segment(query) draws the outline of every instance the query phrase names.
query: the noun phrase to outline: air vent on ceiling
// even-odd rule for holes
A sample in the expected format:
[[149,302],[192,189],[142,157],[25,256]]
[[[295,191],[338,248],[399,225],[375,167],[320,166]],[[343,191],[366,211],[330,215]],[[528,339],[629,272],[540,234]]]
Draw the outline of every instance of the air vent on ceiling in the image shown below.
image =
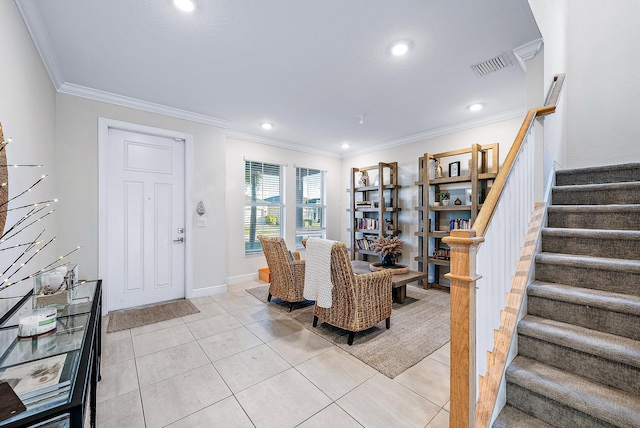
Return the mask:
[[505,53],[477,64],[471,66],[475,73],[480,77],[485,75],[499,70],[508,67],[512,64],[507,54]]

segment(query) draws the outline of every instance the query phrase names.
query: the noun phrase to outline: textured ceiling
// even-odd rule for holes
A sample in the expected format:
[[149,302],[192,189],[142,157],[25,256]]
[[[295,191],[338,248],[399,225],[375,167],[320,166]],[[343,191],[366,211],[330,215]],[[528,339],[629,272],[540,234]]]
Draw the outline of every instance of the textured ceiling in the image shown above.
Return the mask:
[[[352,153],[408,139],[417,134],[507,114],[523,109],[525,102],[525,74],[516,61],[512,50],[540,37],[526,0],[393,0],[270,0],[198,0],[199,8],[193,15],[178,11],[169,0],[18,0],[19,7],[58,90],[95,97],[106,93],[181,110],[226,126],[237,135],[250,134],[277,144],[335,155]],[[482,77],[476,76],[470,66],[506,52],[514,65]],[[413,47],[405,57],[394,57],[388,52],[392,42],[402,39],[411,40]],[[465,107],[478,101],[487,107],[478,113],[470,113]],[[263,121],[273,122],[274,128],[267,132],[258,126]],[[351,144],[349,151],[339,148],[344,141]],[[367,115],[362,126],[357,121],[361,114]]]

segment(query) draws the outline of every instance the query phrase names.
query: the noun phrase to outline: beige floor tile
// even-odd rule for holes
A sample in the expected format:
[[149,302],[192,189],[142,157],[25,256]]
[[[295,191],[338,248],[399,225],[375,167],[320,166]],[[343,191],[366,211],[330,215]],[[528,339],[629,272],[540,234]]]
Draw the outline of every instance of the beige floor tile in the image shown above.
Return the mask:
[[189,299],[188,300],[197,307],[199,308],[203,305],[207,305],[212,303],[215,301],[210,297],[212,296],[206,295],[208,296],[203,296],[195,298]]
[[145,428],[142,404],[139,391],[136,390],[97,404],[96,415],[96,426],[100,428],[120,428],[124,427],[131,428]]
[[313,333],[306,329],[302,330],[269,342],[267,345],[277,352],[284,359],[294,366],[310,359],[333,348],[333,344],[325,339]]
[[295,368],[333,400],[336,400],[355,388],[378,373],[377,371],[361,361],[336,347],[335,347],[297,366]]
[[448,366],[450,366],[450,342],[446,344],[441,348],[437,350],[428,357],[431,358],[440,362]]
[[236,298],[222,300],[218,302],[224,309],[230,312],[254,306],[261,305],[265,303],[250,295],[245,292],[244,291],[244,295]]
[[288,363],[269,347],[263,344],[215,362],[213,364],[232,391],[236,393],[267,379],[292,367]]
[[102,343],[102,353],[101,366],[103,367],[134,359],[134,356],[132,339],[130,337],[121,340]]
[[214,316],[225,314],[227,311],[222,308],[218,303],[214,302],[210,298],[210,303],[198,305],[199,313],[183,316],[182,320],[186,323]]
[[168,425],[168,428],[183,428],[206,427],[253,428],[254,426],[234,397],[229,397],[172,424]]
[[232,355],[263,344],[263,342],[247,329],[243,327],[221,333],[198,340],[200,345],[208,357],[210,361],[214,362]]
[[136,362],[140,387],[143,388],[154,383],[161,381],[210,363],[205,353],[197,342],[196,341],[181,345],[137,358]]
[[209,364],[141,389],[142,400],[147,428],[161,427],[181,419],[230,396],[231,392],[213,366]]
[[449,412],[444,410],[441,410],[429,423],[426,428],[449,428]]
[[265,342],[267,342],[305,329],[301,325],[294,321],[283,316],[280,316],[276,318],[260,321],[246,326],[249,330]]
[[131,333],[132,337],[150,333],[173,327],[184,324],[184,321],[180,318],[176,318],[168,320],[159,322],[131,329]]
[[262,304],[262,305],[251,306],[251,307],[238,310],[231,312],[234,317],[244,325],[246,325],[260,321],[264,320],[277,318],[281,316],[277,311],[271,308],[267,305]]
[[105,334],[103,336],[103,343],[108,343],[117,341],[125,339],[129,339],[132,337],[131,334],[130,330],[123,330],[116,332],[110,333],[106,333],[106,327],[104,327]]
[[443,408],[445,410],[448,412],[450,412],[450,401],[448,401]]
[[292,368],[252,387],[236,394],[236,398],[257,428],[276,427],[281,428],[294,427],[312,416],[324,408],[331,404],[331,400],[298,372]]
[[425,358],[419,363],[399,375],[394,380],[398,382],[440,407],[444,406],[450,400],[450,371],[449,366],[430,358]]
[[363,427],[357,422],[342,409],[334,403],[328,407],[322,410],[298,426],[298,428],[327,428],[331,427],[348,428],[358,428]]
[[336,403],[361,424],[367,427],[376,428],[376,427],[385,428],[393,426],[404,427],[424,427],[438,412],[440,408],[402,385],[381,374],[377,374],[341,398]]
[[188,328],[196,339],[200,339],[220,333],[241,327],[241,323],[229,314],[225,313],[225,314],[215,316],[191,322],[187,324]]
[[139,389],[137,374],[136,365],[134,360],[129,360],[124,362],[108,366],[101,367],[101,374],[102,378],[97,387],[97,402],[103,402],[119,396]]
[[134,351],[136,358],[176,346],[196,340],[188,328],[184,323],[176,326],[157,331],[152,332],[133,337],[133,341]]
[[215,294],[210,296],[215,302],[219,302],[223,301],[247,296],[247,294],[245,291],[238,288],[228,286],[226,293]]

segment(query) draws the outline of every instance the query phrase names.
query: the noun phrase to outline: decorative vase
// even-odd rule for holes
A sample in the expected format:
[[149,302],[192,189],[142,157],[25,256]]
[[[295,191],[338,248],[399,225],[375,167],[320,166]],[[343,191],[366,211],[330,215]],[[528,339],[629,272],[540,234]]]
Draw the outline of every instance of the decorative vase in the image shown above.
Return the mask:
[[394,266],[396,262],[396,255],[392,253],[387,253],[386,255],[382,255],[381,258],[382,266],[388,267],[390,266]]

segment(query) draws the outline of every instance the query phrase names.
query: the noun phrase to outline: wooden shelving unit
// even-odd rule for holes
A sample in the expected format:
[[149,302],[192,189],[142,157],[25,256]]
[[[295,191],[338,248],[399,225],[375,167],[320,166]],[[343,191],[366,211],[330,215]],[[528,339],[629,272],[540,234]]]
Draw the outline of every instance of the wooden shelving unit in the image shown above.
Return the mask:
[[[449,235],[451,218],[467,220],[471,229],[488,191],[490,182],[497,176],[499,161],[498,143],[485,145],[474,144],[469,148],[434,154],[427,153],[419,159],[419,180],[414,183],[418,186],[418,205],[415,209],[418,213],[418,227],[415,233],[418,239],[416,259],[420,272],[427,272],[432,265],[434,281],[426,284],[426,288],[437,286],[449,287],[442,277],[449,269],[449,260],[435,256],[438,249],[445,251],[449,248],[441,239]],[[440,192],[445,190],[452,192],[450,205],[441,205]],[[449,163],[458,163],[460,176],[448,176]],[[444,173],[443,178],[435,178],[436,161],[442,166]],[[462,194],[461,205],[454,205],[454,192],[458,192],[458,199]]]
[[[400,188],[398,180],[397,162],[387,163],[381,162],[377,165],[351,169],[350,186],[347,190],[350,194],[350,208],[346,211],[350,214],[351,256],[352,260],[368,260],[368,256],[373,256],[374,252],[367,249],[367,243],[378,236],[400,235],[398,213],[400,209],[398,205],[398,192]],[[361,184],[361,177],[365,173],[371,182]],[[371,204],[366,204],[367,200]]]

